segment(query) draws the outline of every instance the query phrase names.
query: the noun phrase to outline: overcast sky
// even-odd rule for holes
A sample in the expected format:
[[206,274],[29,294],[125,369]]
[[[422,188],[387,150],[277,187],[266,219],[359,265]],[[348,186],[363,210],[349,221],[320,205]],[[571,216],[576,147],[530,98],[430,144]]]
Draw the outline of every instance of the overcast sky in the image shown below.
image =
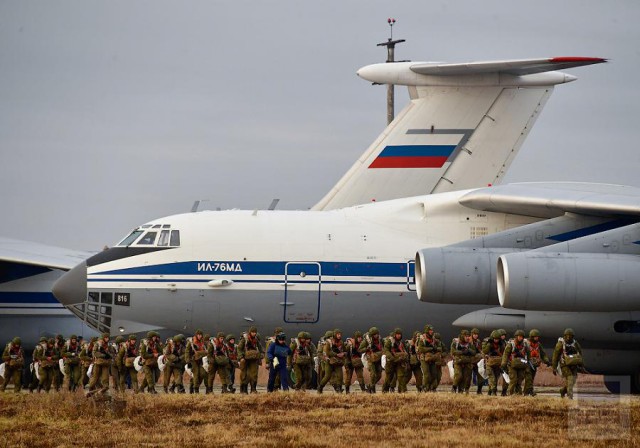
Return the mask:
[[[387,53],[374,45],[388,38],[387,17],[397,18],[393,37],[408,39],[396,49],[396,59],[460,62],[489,59],[565,56],[610,57],[611,63],[570,70],[579,81],[558,86],[511,168],[505,181],[566,180],[621,183],[640,186],[636,127],[640,127],[640,25],[639,1],[399,1],[225,1],[1,1],[0,5],[0,235],[90,251],[115,243],[135,226],[158,217],[189,211],[195,199],[205,199],[204,208],[267,208],[272,198],[281,198],[279,208],[308,209],[324,195],[377,136],[386,125],[385,92],[354,75],[360,66],[384,61]],[[409,98],[400,87],[395,110],[400,110]]]

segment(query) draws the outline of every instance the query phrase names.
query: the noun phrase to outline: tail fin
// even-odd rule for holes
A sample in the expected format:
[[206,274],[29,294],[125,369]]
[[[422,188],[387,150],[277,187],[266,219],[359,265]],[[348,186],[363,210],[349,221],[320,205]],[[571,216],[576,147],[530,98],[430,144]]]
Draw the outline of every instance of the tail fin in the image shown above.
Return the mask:
[[575,80],[573,76],[551,70],[605,62],[599,58],[562,58],[482,62],[459,64],[411,63],[376,64],[364,67],[357,72],[359,76],[375,83],[408,85],[411,101],[325,197],[312,208],[315,210],[334,209],[376,201],[479,187],[499,183],[506,172],[553,90],[554,85]]

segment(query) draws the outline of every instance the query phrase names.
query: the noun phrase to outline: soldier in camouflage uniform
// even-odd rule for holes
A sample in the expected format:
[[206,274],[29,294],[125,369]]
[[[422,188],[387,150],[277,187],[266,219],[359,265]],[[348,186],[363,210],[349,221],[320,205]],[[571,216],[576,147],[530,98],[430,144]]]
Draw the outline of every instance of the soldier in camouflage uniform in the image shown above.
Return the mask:
[[473,364],[472,379],[474,379],[477,386],[477,394],[481,395],[484,384],[486,379],[479,375],[478,366],[478,362],[483,359],[482,352],[482,341],[480,337],[480,330],[474,327],[471,331],[472,338],[472,342],[476,350],[476,357]]
[[29,386],[29,392],[32,392],[37,389],[39,384],[39,380],[36,371],[39,375],[39,364],[37,360],[39,357],[41,351],[43,351],[46,346],[47,342],[47,337],[40,337],[39,342],[34,349],[32,353],[32,362],[30,366],[30,374],[31,374]]
[[368,387],[368,393],[376,393],[376,386],[382,375],[381,359],[383,354],[383,348],[378,327],[371,327],[365,337],[360,346],[359,351],[362,353],[366,353],[366,357],[370,376],[370,383]]
[[91,379],[89,383],[89,392],[86,396],[90,396],[97,392],[104,394],[109,390],[109,374],[112,358],[112,353],[109,345],[110,333],[103,333],[98,341],[94,344],[92,353],[93,357],[93,367]]
[[314,363],[313,359],[316,354],[315,346],[311,341],[311,335],[302,331],[298,333],[297,338],[292,338],[290,345],[291,354],[287,361],[287,367],[289,371],[293,370],[295,378],[294,390],[300,390],[305,391],[310,388],[312,378]]
[[[61,389],[64,382],[64,376],[58,365],[54,370],[53,386],[58,393]],[[64,351],[65,341],[64,336],[60,334],[56,334],[55,339],[54,346],[60,357]]]
[[436,364],[438,358],[436,348],[436,344],[434,336],[434,328],[430,325],[426,324],[424,328],[424,332],[418,339],[416,349],[420,362],[423,375],[422,382],[424,391],[434,391],[437,387],[436,382],[437,372],[438,368]]
[[199,393],[200,386],[204,381],[206,386],[206,382],[207,374],[203,366],[203,359],[207,354],[207,346],[203,337],[203,330],[197,329],[193,338],[189,338],[187,342],[185,357],[186,362],[190,365],[193,375],[190,386],[190,393]]
[[137,346],[137,336],[134,334],[130,334],[126,342],[121,347],[119,353],[118,351],[117,363],[122,366],[123,372],[120,376],[120,390],[125,391],[125,384],[126,376],[129,375],[134,393],[139,393],[138,382],[138,372],[135,368],[134,364],[135,358],[139,356],[139,350]]
[[536,329],[532,329],[529,334],[528,344],[530,349],[530,361],[526,369],[525,378],[524,395],[536,396],[535,395],[533,384],[538,367],[543,363],[550,367],[551,363],[540,341],[540,332]]
[[24,351],[21,344],[21,337],[15,337],[12,341],[7,344],[2,355],[2,360],[5,364],[4,380],[0,386],[0,391],[5,392],[7,385],[11,382],[13,382],[15,394],[21,392],[22,380],[22,372],[24,365]]
[[454,374],[452,390],[455,392],[468,394],[471,383],[471,379],[473,364],[476,354],[475,347],[471,341],[471,336],[467,330],[462,330],[458,338],[452,340],[450,352],[454,359]]
[[93,352],[94,346],[98,339],[97,337],[92,337],[89,342],[83,345],[79,356],[81,363],[81,383],[84,389],[87,387],[90,379],[87,374],[89,368],[93,362]]
[[70,391],[76,391],[81,384],[82,377],[81,360],[80,361],[81,346],[76,335],[71,335],[69,339],[65,343],[62,355],[64,360],[65,378],[67,382],[67,389]]
[[332,337],[326,340],[323,348],[326,361],[326,368],[325,373],[317,389],[319,394],[323,393],[324,386],[332,379],[334,390],[338,393],[342,393],[343,389],[343,368],[347,355],[345,344],[342,340],[342,331],[338,329],[334,329]]
[[147,332],[147,338],[141,341],[139,351],[144,363],[143,370],[145,377],[143,380],[141,387],[140,392],[144,392],[145,388],[152,394],[158,393],[155,389],[156,381],[159,379],[160,373],[158,365],[158,358],[162,353],[163,347],[158,333],[154,331]]
[[327,330],[323,336],[319,340],[317,346],[317,356],[318,360],[317,371],[317,382],[316,389],[324,377],[327,370],[327,361],[324,350],[325,345],[333,335],[333,330]]
[[560,391],[561,397],[564,398],[566,394],[569,399],[573,399],[573,389],[577,379],[578,371],[584,371],[581,346],[574,338],[574,331],[570,328],[565,329],[563,337],[559,338],[554,350],[552,361],[553,374],[556,375],[558,365],[560,365],[563,381],[563,386]]
[[251,393],[257,393],[258,369],[261,364],[264,351],[256,326],[251,326],[247,334],[240,340],[238,347],[238,354],[241,373],[240,377],[241,383],[241,393],[248,393],[249,385],[251,388]]
[[436,360],[435,364],[436,366],[436,373],[435,384],[432,384],[431,389],[432,392],[436,392],[437,388],[440,384],[442,377],[442,369],[446,364],[446,358],[447,352],[445,344],[442,341],[440,333],[434,333]]
[[522,394],[522,385],[529,360],[529,349],[527,341],[525,341],[525,335],[523,330],[517,330],[514,334],[514,338],[507,342],[503,355],[501,368],[505,372],[508,367],[509,377],[508,395]]
[[418,355],[417,348],[417,344],[421,334],[420,331],[415,331],[411,339],[406,341],[405,342],[409,355],[409,365],[406,373],[407,373],[406,383],[409,383],[412,375],[414,375],[417,392],[423,392],[423,374],[421,368],[421,364]]
[[125,341],[125,337],[118,335],[113,343],[110,344],[109,347],[111,357],[110,374],[113,380],[114,389],[119,392],[124,392],[124,389],[120,389],[121,380],[120,382],[120,377],[122,373],[122,367],[118,365],[117,360],[118,354],[122,345]]
[[384,344],[383,351],[386,357],[385,376],[385,381],[383,387],[383,392],[389,392],[394,378],[398,380],[398,392],[403,393],[407,391],[406,382],[406,371],[408,367],[409,357],[407,349],[402,338],[402,329],[396,328],[393,333],[393,339],[386,339]]
[[239,360],[238,355],[237,346],[235,342],[235,336],[232,334],[228,334],[225,339],[227,351],[229,357],[228,374],[228,384],[227,388],[230,393],[235,393],[236,389],[234,388],[235,380],[235,371],[239,366]]
[[207,393],[213,393],[213,386],[216,374],[219,376],[221,384],[221,393],[228,393],[227,387],[228,383],[228,379],[227,377],[229,361],[225,340],[225,334],[222,332],[218,332],[215,339],[212,340],[207,352],[209,363],[209,367],[207,385]]
[[362,359],[362,352],[359,351],[363,341],[362,333],[359,331],[355,331],[353,338],[346,341],[347,357],[345,368],[345,392],[350,394],[350,388],[352,377],[355,372],[361,391],[365,392],[366,390],[365,382],[363,373],[364,367]]
[[[185,389],[183,383],[183,375],[185,364],[185,353],[186,349],[184,341],[184,337],[182,334],[178,334],[168,341],[163,352],[166,362],[163,374],[163,384],[165,393],[169,392],[174,393],[177,386],[178,393],[185,393]],[[169,389],[169,384],[173,376],[173,381]]]
[[494,330],[488,338],[483,341],[482,352],[485,356],[486,370],[489,381],[489,390],[488,395],[497,395],[497,386],[502,374],[501,368],[503,353],[504,355],[505,344],[498,330]]
[[55,375],[54,370],[59,368],[58,366],[59,354],[55,347],[55,340],[51,337],[47,342],[42,351],[38,352],[38,356],[37,360],[39,364],[39,371],[40,379],[38,387],[38,392],[44,389],[47,392],[49,392]]

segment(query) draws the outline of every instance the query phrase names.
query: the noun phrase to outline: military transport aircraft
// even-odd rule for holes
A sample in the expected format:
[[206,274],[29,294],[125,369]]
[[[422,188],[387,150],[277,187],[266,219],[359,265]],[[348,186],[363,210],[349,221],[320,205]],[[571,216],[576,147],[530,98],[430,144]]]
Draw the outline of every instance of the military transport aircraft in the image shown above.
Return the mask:
[[387,330],[400,325],[408,333],[430,322],[447,338],[454,336],[454,326],[516,329],[538,327],[550,345],[570,325],[583,345],[586,365],[592,372],[631,376],[633,392],[640,391],[640,302],[637,297],[640,244],[640,189],[613,185],[560,183],[498,185],[556,85],[577,79],[558,70],[604,62],[601,58],[564,57],[454,64],[413,62],[377,64],[359,69],[358,76],[374,83],[407,85],[411,101],[318,205],[307,211],[205,211],[159,218],[137,228],[115,246],[79,264],[57,281],[52,292],[66,306],[98,331],[134,332],[148,326],[192,332],[197,328],[237,332],[257,324],[264,333],[279,325],[292,333],[304,328],[317,336],[329,328],[340,327],[346,332],[375,325]]

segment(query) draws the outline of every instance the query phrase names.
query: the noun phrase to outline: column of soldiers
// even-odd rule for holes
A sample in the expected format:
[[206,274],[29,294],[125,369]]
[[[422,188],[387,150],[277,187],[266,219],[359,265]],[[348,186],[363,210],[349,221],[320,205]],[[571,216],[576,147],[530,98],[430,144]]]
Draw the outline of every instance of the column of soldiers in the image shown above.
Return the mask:
[[[488,338],[480,339],[478,329],[464,330],[452,340],[448,352],[440,336],[431,325],[425,325],[423,332],[415,331],[409,339],[404,339],[402,330],[398,327],[384,339],[376,327],[372,327],[364,334],[358,331],[345,340],[340,329],[328,330],[315,346],[310,333],[302,331],[289,343],[290,355],[285,362],[289,378],[278,378],[275,386],[287,380],[296,391],[311,390],[314,369],[318,380],[317,392],[321,394],[329,382],[337,393],[350,393],[354,375],[362,392],[374,393],[385,371],[382,392],[406,392],[409,381],[414,378],[418,392],[436,392],[442,377],[442,370],[450,356],[453,365],[452,392],[469,393],[473,375],[476,379],[477,393],[481,395],[484,382],[488,379],[488,394],[498,396],[498,383],[502,382],[501,395],[535,395],[533,384],[538,368],[543,364],[553,367],[553,374],[562,374],[563,382],[560,396],[572,398],[578,372],[584,372],[581,348],[569,327],[557,341],[550,361],[540,341],[540,331],[532,329],[527,340],[523,331],[519,329],[509,341],[504,329],[493,330]],[[38,391],[88,389],[88,395],[108,392],[111,376],[115,391],[124,392],[128,387],[135,393],[156,393],[156,385],[163,373],[162,385],[165,393],[186,393],[183,379],[185,371],[189,374],[189,393],[199,394],[202,384],[206,395],[213,392],[215,377],[219,377],[222,393],[235,393],[235,370],[240,370],[240,393],[257,393],[258,370],[269,347],[282,332],[282,328],[276,328],[273,337],[264,342],[253,325],[236,343],[236,336],[220,332],[213,338],[199,330],[189,339],[180,333],[163,344],[158,333],[152,331],[138,343],[137,336],[132,334],[126,339],[120,335],[112,343],[109,334],[105,333],[84,343],[75,334],[69,337],[41,338],[33,353],[31,392]],[[16,337],[6,345],[2,357],[4,364],[4,379],[1,384],[1,392],[12,382],[16,392],[20,392],[25,358],[20,338]],[[138,371],[143,371],[144,378],[138,387]],[[364,368],[369,371],[369,383],[365,385]]]

